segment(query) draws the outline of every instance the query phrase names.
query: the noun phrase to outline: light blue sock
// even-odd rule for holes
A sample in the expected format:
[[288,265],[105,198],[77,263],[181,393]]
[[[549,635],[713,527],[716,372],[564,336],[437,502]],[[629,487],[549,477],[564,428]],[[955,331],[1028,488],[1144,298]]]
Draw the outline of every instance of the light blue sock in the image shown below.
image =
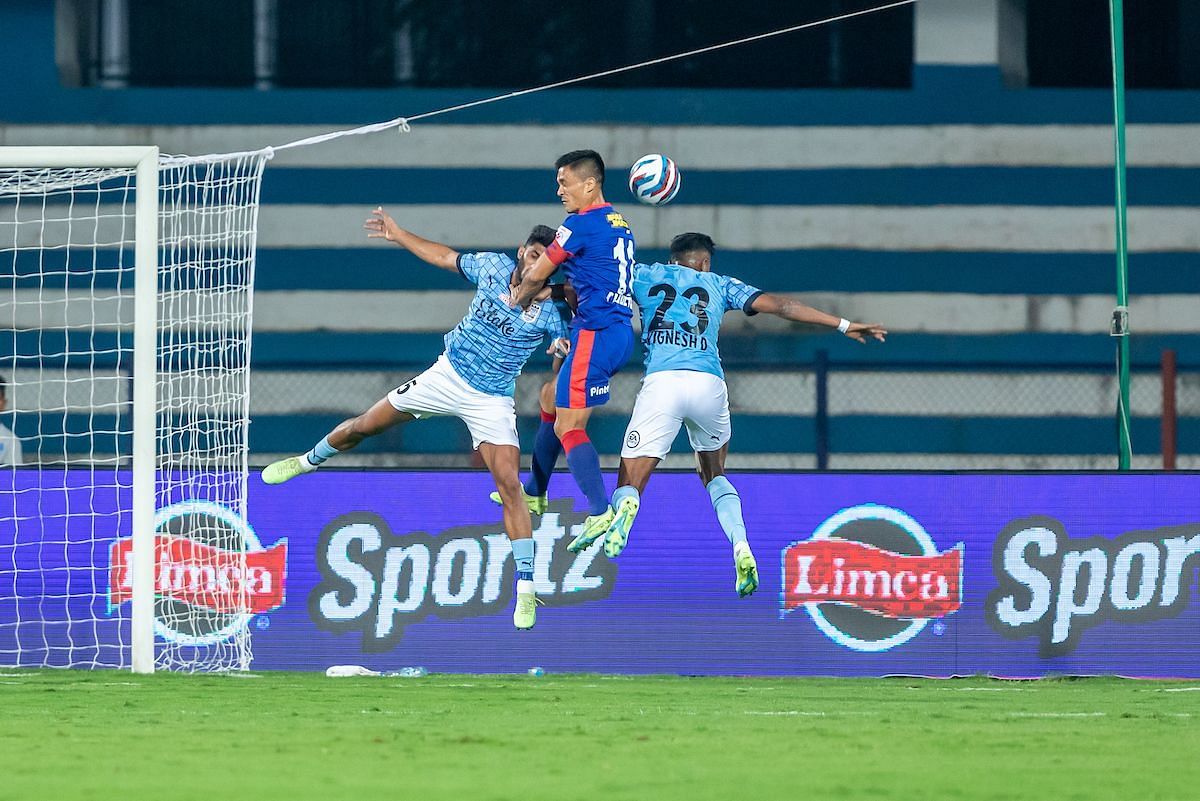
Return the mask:
[[637,489],[632,486],[626,485],[617,488],[611,497],[611,505],[613,509],[617,508],[620,501],[626,497],[631,497],[635,500],[640,502],[640,494]]
[[746,530],[743,518],[740,497],[736,490],[724,475],[718,476],[708,483],[707,488],[711,501],[719,522],[731,544],[747,541]]
[[304,456],[311,465],[318,466],[334,455],[338,453],[337,449],[330,445],[327,435],[319,442]]
[[516,567],[516,579],[533,580],[535,549],[535,542],[533,537],[517,539],[511,541],[512,551]]

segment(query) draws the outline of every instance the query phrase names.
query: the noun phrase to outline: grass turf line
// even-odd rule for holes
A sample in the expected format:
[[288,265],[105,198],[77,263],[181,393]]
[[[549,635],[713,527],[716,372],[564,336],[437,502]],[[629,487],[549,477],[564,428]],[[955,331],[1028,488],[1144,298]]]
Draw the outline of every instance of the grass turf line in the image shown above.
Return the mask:
[[1006,682],[989,680],[795,679],[561,676],[448,676],[336,679],[311,674],[263,673],[251,678],[61,671],[0,671],[0,799],[283,799],[291,801],[554,799],[652,800],[751,799],[1193,799],[1200,782],[1200,701],[1200,682],[1141,682],[1107,679]]

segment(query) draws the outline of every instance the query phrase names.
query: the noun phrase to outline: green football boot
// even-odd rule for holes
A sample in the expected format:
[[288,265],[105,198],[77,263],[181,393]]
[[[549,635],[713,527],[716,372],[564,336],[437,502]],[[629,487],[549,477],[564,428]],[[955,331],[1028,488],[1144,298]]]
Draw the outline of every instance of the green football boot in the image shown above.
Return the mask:
[[736,581],[735,588],[739,596],[744,598],[753,594],[759,585],[759,578],[755,559],[747,543],[739,541],[734,547],[734,554],[736,574]]
[[601,514],[587,517],[582,524],[582,531],[568,546],[568,551],[574,553],[580,553],[597,540],[606,535],[615,518],[615,512],[610,506]]
[[518,582],[515,609],[513,615],[514,626],[519,630],[529,630],[533,628],[536,622],[536,608],[539,602],[533,587],[533,582],[523,580]]
[[261,477],[264,483],[272,485],[281,484],[292,479],[301,474],[311,472],[318,468],[314,465],[307,465],[307,460],[302,456],[288,458],[274,462],[262,470]]
[[[548,496],[545,494],[538,496],[532,496],[527,494],[522,485],[521,492],[524,500],[528,507],[531,514],[538,515],[544,514],[548,506]],[[498,505],[503,505],[503,501],[498,491],[493,491],[489,497],[491,501]]]
[[639,499],[631,497],[626,497],[621,499],[615,511],[615,518],[608,528],[605,536],[604,551],[607,557],[615,558],[621,554],[628,542],[629,534],[640,507]]

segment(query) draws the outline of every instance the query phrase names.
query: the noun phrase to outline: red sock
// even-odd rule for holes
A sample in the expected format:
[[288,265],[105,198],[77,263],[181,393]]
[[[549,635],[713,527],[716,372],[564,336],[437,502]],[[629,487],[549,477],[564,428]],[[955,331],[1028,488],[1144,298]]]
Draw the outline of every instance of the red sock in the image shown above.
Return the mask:
[[590,443],[590,440],[585,430],[581,429],[573,429],[564,433],[560,438],[565,452],[569,455],[573,449],[585,443]]

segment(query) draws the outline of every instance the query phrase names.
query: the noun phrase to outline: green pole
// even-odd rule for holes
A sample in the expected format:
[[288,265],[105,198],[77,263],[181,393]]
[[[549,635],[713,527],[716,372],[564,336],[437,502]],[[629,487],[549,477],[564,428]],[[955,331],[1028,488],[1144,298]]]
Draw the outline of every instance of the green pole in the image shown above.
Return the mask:
[[1116,304],[1109,333],[1118,339],[1117,362],[1119,385],[1117,416],[1118,440],[1118,468],[1123,471],[1131,468],[1132,452],[1130,425],[1129,391],[1130,383],[1129,360],[1128,284],[1126,165],[1125,112],[1125,76],[1123,20],[1123,0],[1110,0],[1113,72],[1115,172],[1116,188],[1116,249],[1117,265]]

